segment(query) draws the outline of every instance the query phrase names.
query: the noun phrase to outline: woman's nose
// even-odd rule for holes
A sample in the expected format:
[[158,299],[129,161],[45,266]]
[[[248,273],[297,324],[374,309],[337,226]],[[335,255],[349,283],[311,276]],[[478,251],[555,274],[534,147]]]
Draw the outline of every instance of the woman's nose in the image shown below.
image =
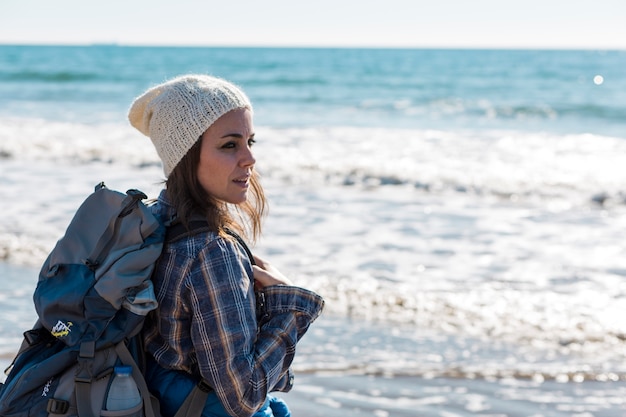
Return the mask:
[[242,156],[241,159],[240,164],[245,167],[252,166],[255,164],[256,160],[253,154],[251,147],[247,146],[246,146]]

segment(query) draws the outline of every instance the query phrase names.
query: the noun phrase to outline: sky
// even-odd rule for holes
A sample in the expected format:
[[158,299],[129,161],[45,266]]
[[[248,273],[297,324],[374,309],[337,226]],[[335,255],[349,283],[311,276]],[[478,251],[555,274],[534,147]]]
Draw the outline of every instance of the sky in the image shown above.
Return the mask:
[[78,44],[111,43],[126,45],[355,47],[433,47],[456,48],[529,48],[626,49],[626,0],[311,0],[221,0],[111,0],[101,1],[77,0],[0,0],[0,44]]

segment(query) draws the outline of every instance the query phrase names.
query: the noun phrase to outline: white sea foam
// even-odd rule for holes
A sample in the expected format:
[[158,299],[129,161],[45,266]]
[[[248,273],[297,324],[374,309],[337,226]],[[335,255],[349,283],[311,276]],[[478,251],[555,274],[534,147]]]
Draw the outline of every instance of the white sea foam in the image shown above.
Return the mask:
[[[411,348],[390,359],[382,346],[356,346],[362,354],[357,363],[341,362],[329,366],[328,357],[322,357],[316,368],[358,369],[362,371],[425,374],[490,374],[551,378],[584,375],[600,378],[626,374],[625,360],[626,262],[622,232],[626,226],[623,186],[626,182],[626,140],[604,136],[490,131],[486,132],[347,128],[278,129],[258,127],[257,164],[263,175],[271,206],[264,236],[255,249],[302,284],[325,295],[329,315],[411,324],[416,329],[452,334],[482,342],[454,351],[455,357],[416,356]],[[13,119],[0,121],[0,197],[4,214],[0,219],[0,259],[38,266],[63,232],[79,202],[102,180],[114,189],[140,188],[155,198],[163,174],[150,141],[123,124],[86,125]],[[520,346],[516,356],[480,354],[482,348],[500,343]],[[479,359],[475,364],[462,358],[464,350]],[[404,339],[416,344],[416,335]],[[554,358],[569,358],[555,364]]]
[[[445,131],[344,127],[283,129],[259,127],[257,151],[260,169],[265,175],[295,184],[318,185],[354,185],[367,187],[405,184],[431,192],[451,191],[500,196],[515,199],[528,197],[549,198],[559,197],[575,204],[590,198],[602,201],[626,198],[622,187],[626,180],[623,168],[626,151],[626,139],[588,134],[566,135],[512,131]],[[0,156],[18,161],[47,160],[63,163],[80,164],[95,162],[127,165],[138,168],[159,164],[157,156],[148,139],[124,124],[82,124],[17,118],[0,120]]]

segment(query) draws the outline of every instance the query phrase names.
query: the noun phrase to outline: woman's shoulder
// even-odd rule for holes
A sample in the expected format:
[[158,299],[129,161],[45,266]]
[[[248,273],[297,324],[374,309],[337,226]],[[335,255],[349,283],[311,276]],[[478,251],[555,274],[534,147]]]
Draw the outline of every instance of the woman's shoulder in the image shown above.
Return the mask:
[[218,233],[201,223],[190,222],[186,227],[181,224],[174,225],[169,227],[166,236],[166,242],[164,250],[175,252],[179,255],[186,256],[197,260],[209,258],[214,259],[239,258],[243,255],[246,256],[236,239],[227,234]]
[[205,287],[209,288],[226,287],[230,288],[234,285],[240,285],[242,280],[252,282],[253,272],[251,264],[241,248],[230,238],[209,230],[202,230],[191,234],[174,242],[167,243],[164,249],[163,259],[186,281],[189,286],[196,289]]
[[201,252],[219,250],[224,245],[220,242],[223,238],[217,233],[205,227],[196,226],[192,224],[186,225],[178,223],[167,228],[166,238],[164,250],[173,251],[193,258],[197,258]]

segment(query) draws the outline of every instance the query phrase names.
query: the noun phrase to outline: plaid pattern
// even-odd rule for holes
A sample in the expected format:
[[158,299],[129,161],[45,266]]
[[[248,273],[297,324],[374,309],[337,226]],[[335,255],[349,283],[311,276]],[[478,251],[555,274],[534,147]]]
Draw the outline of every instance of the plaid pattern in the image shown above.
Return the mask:
[[[199,378],[204,378],[213,388],[228,412],[233,415],[251,414],[262,405],[269,391],[289,391],[294,380],[289,369],[294,357],[296,343],[321,312],[324,302],[320,296],[302,288],[287,286],[271,286],[255,295],[252,268],[245,251],[238,243],[210,232],[201,232],[190,237],[165,245],[153,277],[159,308],[149,316],[145,327],[145,341],[147,350],[161,366],[168,369],[183,370]],[[152,210],[162,218],[167,218],[173,213],[163,191]]]

